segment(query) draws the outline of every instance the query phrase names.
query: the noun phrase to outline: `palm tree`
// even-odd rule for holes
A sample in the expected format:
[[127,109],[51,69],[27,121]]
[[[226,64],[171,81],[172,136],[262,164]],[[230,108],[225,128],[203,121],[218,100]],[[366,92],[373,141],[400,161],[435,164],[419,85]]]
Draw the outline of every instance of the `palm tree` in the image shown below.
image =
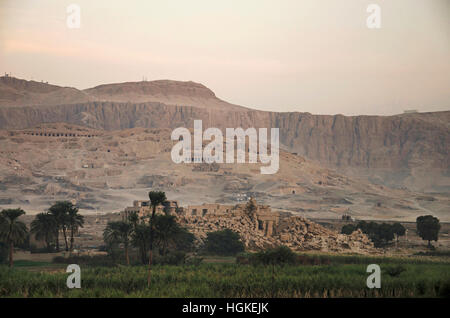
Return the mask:
[[47,212],[43,212],[36,215],[35,219],[31,222],[31,232],[35,234],[35,238],[38,240],[44,240],[46,244],[48,252],[51,250],[51,244],[54,240],[56,236],[57,230],[57,223],[55,217],[51,214]]
[[130,265],[128,249],[132,232],[133,232],[133,227],[131,223],[120,221],[113,222],[108,222],[103,234],[104,238],[104,241],[110,244],[119,243],[123,243],[125,251],[125,254],[127,265]]
[[133,232],[132,237],[132,244],[136,247],[138,247],[140,254],[142,263],[144,264],[148,261],[146,259],[146,255],[148,248],[148,243],[150,240],[150,226],[148,225],[144,222],[141,223],[136,225]]
[[176,217],[172,215],[160,215],[155,218],[154,223],[155,231],[155,235],[158,240],[158,244],[160,248],[160,255],[166,255],[167,249],[169,244],[175,242],[182,231],[181,227],[180,227],[176,221]]
[[68,204],[66,204],[71,202],[64,201],[60,201],[55,203],[49,208],[49,213],[54,216],[56,223],[56,234],[55,232],[56,238],[56,248],[58,253],[60,251],[59,240],[59,235],[61,230],[63,231],[66,249],[67,252],[68,250],[67,236],[66,232],[67,230],[67,210]]
[[137,227],[139,221],[139,217],[137,212],[136,211],[132,211],[128,216],[127,218],[128,222],[132,224],[134,229]]
[[71,202],[67,201],[58,201],[49,208],[49,213],[55,217],[57,225],[57,234],[56,241],[57,251],[59,251],[59,234],[62,229],[65,243],[65,250],[69,251],[68,235],[68,231],[70,231],[70,251],[73,247],[74,235],[75,231],[84,224],[84,217],[78,214],[78,210]]
[[77,230],[81,227],[83,227],[84,221],[84,216],[78,214],[78,208],[70,204],[70,206],[68,206],[67,217],[67,225],[70,230],[70,251],[74,250],[73,249],[74,239],[74,235]]
[[9,246],[9,267],[13,267],[13,260],[14,244],[19,244],[25,241],[27,236],[27,229],[24,223],[18,220],[20,216],[25,214],[25,211],[19,208],[17,209],[12,209],[2,210],[0,213],[0,239],[4,240]]
[[153,249],[154,227],[154,219],[156,211],[156,207],[163,204],[163,203],[167,201],[166,197],[165,192],[159,191],[150,191],[149,194],[150,203],[152,208],[152,213],[150,221],[150,231],[149,254],[149,260],[148,283],[148,287],[150,287],[151,279],[151,269],[153,254]]

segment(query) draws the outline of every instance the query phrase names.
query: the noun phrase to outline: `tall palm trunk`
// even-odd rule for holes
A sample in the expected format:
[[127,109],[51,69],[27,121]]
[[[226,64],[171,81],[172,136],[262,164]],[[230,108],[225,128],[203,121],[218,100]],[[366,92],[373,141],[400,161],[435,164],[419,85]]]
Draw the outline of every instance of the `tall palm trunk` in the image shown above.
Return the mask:
[[59,226],[56,230],[56,248],[57,252],[60,252],[59,239],[59,234],[60,230],[59,232]]
[[12,241],[10,242],[9,257],[9,267],[12,268],[13,266],[13,259],[14,245]]
[[50,242],[48,234],[46,232],[45,236],[45,240],[48,253],[49,251],[50,253]]
[[148,280],[148,288],[150,287],[151,283],[151,271],[152,261],[153,253],[152,249],[150,249],[149,254],[149,263]]
[[167,238],[164,238],[163,244],[162,255],[164,255],[165,257],[167,250]]
[[74,229],[75,228],[71,227],[70,243],[70,251],[73,251],[74,237]]
[[142,264],[145,264],[147,261],[147,254],[146,256],[147,250],[147,246],[145,241],[144,240],[141,244],[141,254]]
[[150,221],[150,238],[149,249],[150,247],[149,254],[149,261],[148,280],[148,287],[150,287],[151,281],[151,270],[153,254],[153,226],[154,216],[156,212],[156,207],[155,205],[153,206],[152,215]]
[[128,248],[128,244],[125,244],[125,253],[127,265],[130,265],[129,255]]
[[146,262],[146,257],[145,252],[146,254],[146,250],[145,248],[141,246],[140,248],[141,260],[142,264],[145,264]]
[[69,249],[68,250],[68,245],[67,236],[66,227],[63,227],[63,232],[65,243],[65,247],[67,252]]

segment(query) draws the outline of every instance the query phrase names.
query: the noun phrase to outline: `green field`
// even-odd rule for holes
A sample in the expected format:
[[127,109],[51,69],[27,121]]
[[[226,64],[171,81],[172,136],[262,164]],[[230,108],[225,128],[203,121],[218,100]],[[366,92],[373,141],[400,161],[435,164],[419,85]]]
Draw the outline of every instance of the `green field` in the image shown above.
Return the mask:
[[[356,256],[342,257],[331,257],[331,265],[313,265],[259,266],[234,264],[227,258],[222,263],[218,257],[212,262],[203,263],[199,265],[157,265],[153,267],[151,289],[147,288],[147,269],[143,266],[94,267],[86,265],[81,267],[81,289],[67,289],[66,280],[69,274],[65,273],[65,265],[33,262],[19,262],[13,270],[5,266],[0,266],[0,297],[449,297],[450,289],[450,263],[439,261],[416,260],[381,258],[369,258]],[[380,265],[382,270],[381,281],[381,289],[370,289],[366,287],[366,280],[369,274],[366,270],[367,264],[374,262]]]

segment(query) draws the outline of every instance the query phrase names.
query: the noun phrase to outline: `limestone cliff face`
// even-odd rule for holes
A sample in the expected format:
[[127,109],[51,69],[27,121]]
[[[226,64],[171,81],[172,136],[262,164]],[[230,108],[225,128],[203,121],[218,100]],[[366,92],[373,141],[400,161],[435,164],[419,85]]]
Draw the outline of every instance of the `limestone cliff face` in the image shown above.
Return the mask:
[[[272,114],[272,126],[279,126],[281,130],[280,134],[284,144],[303,155],[334,166],[358,166],[370,168],[400,168],[426,162],[435,167],[446,168],[449,164],[448,152],[450,143],[450,112],[440,112],[442,113],[391,116],[387,117],[377,116],[362,116],[348,117],[340,115],[332,116],[322,116],[297,113],[279,114]],[[432,117],[437,118],[436,122],[429,122]],[[443,124],[438,121],[443,118],[447,118]]]
[[353,177],[367,177],[371,182],[387,185],[393,187],[406,187],[418,191],[437,191],[448,192],[450,188],[450,158],[449,154],[450,146],[450,112],[431,113],[391,116],[360,116],[348,117],[340,115],[332,116],[321,116],[298,113],[270,113],[270,125],[280,127],[280,138],[282,143],[299,154]]
[[[450,111],[445,112],[410,114],[391,116],[369,116],[317,115],[295,112],[284,113],[257,111],[227,103],[217,98],[212,91],[200,84],[189,82],[160,81],[103,85],[84,91],[22,80],[2,78],[0,82],[0,129],[18,129],[30,127],[43,123],[65,122],[99,129],[116,130],[136,127],[159,128],[193,127],[193,120],[202,118],[204,127],[212,126],[221,128],[232,127],[278,127],[280,131],[280,142],[290,150],[329,167],[341,169],[350,174],[365,175],[377,182],[391,180],[393,185],[418,184],[417,189],[434,187],[446,191],[450,190],[450,155]],[[31,100],[40,102],[35,106],[27,106]],[[58,105],[52,104],[58,97],[62,102]]]
[[322,115],[312,115],[308,113],[277,113],[250,110],[246,111],[211,110],[188,106],[169,106],[159,103],[145,103],[139,104],[103,102],[91,102],[78,104],[52,106],[9,108],[0,108],[0,129],[21,129],[48,122],[66,122],[106,130],[116,130],[136,127],[157,128],[193,127],[193,120],[202,118],[204,127],[212,126],[221,128],[232,127],[278,127],[280,131],[280,142],[298,154],[334,167],[354,167],[396,169],[425,165],[431,168],[447,169],[450,165],[449,153],[450,137],[450,112],[429,113],[392,116],[358,116],[350,117],[339,115],[332,116]]

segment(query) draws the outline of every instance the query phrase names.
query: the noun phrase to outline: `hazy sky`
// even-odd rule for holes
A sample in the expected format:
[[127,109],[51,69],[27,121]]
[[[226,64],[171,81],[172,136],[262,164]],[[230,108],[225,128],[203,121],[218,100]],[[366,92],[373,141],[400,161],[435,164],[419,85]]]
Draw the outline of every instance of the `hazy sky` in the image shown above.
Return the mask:
[[[0,0],[0,73],[11,72],[13,76],[27,79],[42,80],[59,85],[86,88],[105,83],[141,80],[145,76],[149,80],[159,79],[190,80],[204,84],[213,90],[219,98],[240,105],[265,110],[290,111],[305,111],[318,114],[395,114],[409,108],[423,111],[450,110],[450,0],[291,0],[163,0],[153,1],[131,0],[123,1],[101,0]],[[381,29],[370,29],[366,27],[367,7],[371,2],[381,6]],[[68,29],[66,8],[71,2],[81,6],[81,29]]]

